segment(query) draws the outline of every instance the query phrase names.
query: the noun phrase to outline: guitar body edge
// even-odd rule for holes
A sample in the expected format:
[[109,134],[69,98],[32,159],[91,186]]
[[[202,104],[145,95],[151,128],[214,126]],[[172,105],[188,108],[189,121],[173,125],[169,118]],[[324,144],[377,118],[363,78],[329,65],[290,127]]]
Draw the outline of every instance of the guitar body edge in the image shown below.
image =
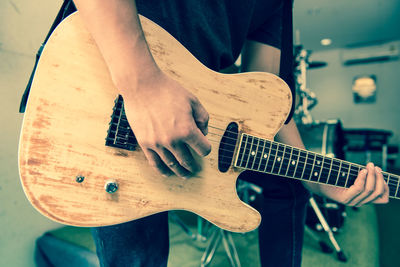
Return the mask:
[[[236,232],[244,232],[256,229],[261,219],[258,212],[241,201],[236,194],[236,180],[239,172],[231,167],[225,174],[218,171],[218,149],[221,136],[229,123],[237,122],[242,132],[272,139],[283,123],[290,109],[291,101],[290,91],[284,82],[273,74],[257,73],[226,75],[213,72],[200,63],[180,44],[160,27],[145,18],[141,19],[146,38],[158,65],[168,74],[194,93],[210,114],[210,123],[215,129],[215,135],[208,134],[213,150],[203,161],[203,171],[196,177],[187,180],[178,177],[162,178],[151,169],[139,147],[134,151],[105,146],[105,140],[118,91],[113,84],[103,59],[95,43],[81,21],[78,13],[74,13],[62,22],[53,33],[43,51],[33,82],[24,118],[19,147],[19,165],[21,181],[26,195],[35,208],[51,219],[64,224],[79,226],[101,226],[121,223],[164,211],[178,209],[191,211],[224,229]],[[111,195],[104,190],[104,184],[110,180],[118,182],[119,190]],[[77,177],[84,177],[83,182],[77,182]]]

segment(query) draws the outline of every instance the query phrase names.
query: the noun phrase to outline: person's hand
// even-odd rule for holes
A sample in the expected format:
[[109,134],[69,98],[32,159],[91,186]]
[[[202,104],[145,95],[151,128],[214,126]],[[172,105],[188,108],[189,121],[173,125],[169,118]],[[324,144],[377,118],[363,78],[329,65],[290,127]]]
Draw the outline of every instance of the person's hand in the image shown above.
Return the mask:
[[319,195],[325,196],[333,200],[346,205],[351,206],[359,207],[365,204],[371,203],[382,204],[389,202],[389,190],[388,186],[384,180],[380,167],[375,167],[373,163],[369,163],[366,168],[360,171],[353,185],[348,188],[343,188],[320,184],[310,183],[303,183],[310,191]]
[[196,161],[192,152],[204,157],[211,152],[211,146],[206,137],[208,126],[209,115],[196,97],[184,88],[177,82],[160,71],[155,73],[148,79],[141,79],[136,85],[132,85],[128,81],[118,85],[126,87],[122,90],[126,114],[131,127],[144,153],[150,164],[164,176],[169,176],[173,174],[183,177],[188,177],[200,170],[201,166]]

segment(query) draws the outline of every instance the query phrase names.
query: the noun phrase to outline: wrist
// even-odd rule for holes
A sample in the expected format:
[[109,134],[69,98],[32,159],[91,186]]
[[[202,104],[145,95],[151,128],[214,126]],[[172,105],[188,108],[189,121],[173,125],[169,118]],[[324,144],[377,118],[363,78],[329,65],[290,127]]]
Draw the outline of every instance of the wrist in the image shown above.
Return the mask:
[[119,60],[119,63],[110,68],[110,72],[114,83],[118,89],[121,93],[136,92],[141,89],[149,87],[146,85],[158,79],[162,74],[162,72],[151,56],[151,53],[147,56],[142,55],[138,56],[133,55],[130,57]]

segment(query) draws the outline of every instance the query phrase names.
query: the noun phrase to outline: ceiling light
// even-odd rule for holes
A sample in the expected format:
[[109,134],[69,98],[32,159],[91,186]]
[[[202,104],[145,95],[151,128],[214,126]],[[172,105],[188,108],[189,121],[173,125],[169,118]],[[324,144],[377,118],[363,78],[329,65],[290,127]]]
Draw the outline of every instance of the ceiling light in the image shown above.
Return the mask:
[[321,40],[321,45],[326,46],[327,46],[331,45],[332,41],[331,39],[327,38]]

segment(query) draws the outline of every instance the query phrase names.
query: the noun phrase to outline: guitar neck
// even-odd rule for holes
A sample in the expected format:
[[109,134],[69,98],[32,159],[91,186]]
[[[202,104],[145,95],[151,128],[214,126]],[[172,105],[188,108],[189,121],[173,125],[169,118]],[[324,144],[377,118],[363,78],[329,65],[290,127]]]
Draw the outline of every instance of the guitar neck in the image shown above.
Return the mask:
[[[236,167],[248,170],[277,175],[290,178],[347,188],[353,185],[358,174],[365,166],[352,163],[313,152],[297,148],[284,144],[260,138],[246,134],[241,134],[234,165]],[[400,199],[400,189],[399,191],[400,176],[385,172],[382,172],[384,179],[389,187],[389,197]]]

